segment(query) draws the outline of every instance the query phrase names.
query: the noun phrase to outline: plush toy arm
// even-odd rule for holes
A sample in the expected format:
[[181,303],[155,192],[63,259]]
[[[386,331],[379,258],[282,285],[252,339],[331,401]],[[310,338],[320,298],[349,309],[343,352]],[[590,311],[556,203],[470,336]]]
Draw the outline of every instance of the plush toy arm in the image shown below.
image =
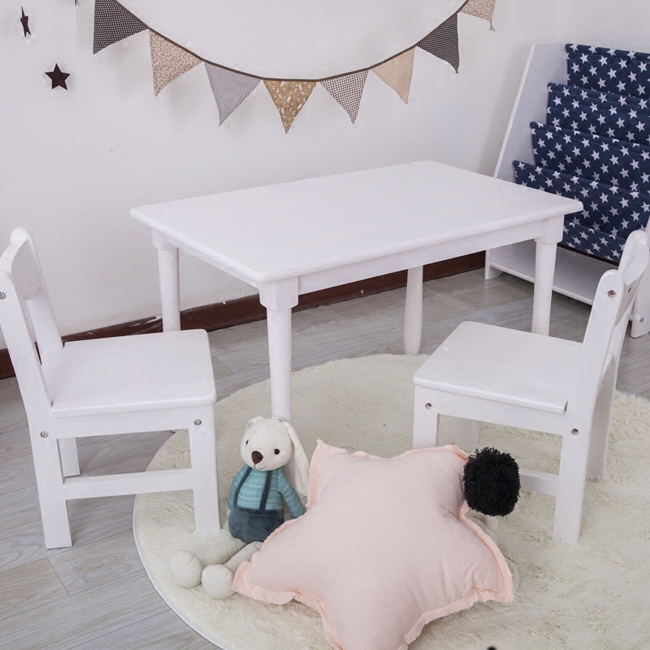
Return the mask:
[[278,475],[278,489],[284,499],[291,514],[294,519],[301,516],[305,513],[305,509],[297,493],[286,478],[282,470],[279,470]]

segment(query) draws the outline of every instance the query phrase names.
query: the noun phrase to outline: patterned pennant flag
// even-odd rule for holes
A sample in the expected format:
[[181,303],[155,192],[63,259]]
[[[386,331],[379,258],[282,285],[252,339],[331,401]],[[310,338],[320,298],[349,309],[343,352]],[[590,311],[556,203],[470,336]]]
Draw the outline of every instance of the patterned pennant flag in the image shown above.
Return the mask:
[[315,82],[299,81],[289,81],[265,80],[264,83],[278,110],[284,126],[285,132],[288,132],[295,118],[304,106],[315,86]]
[[387,61],[372,69],[377,76],[388,85],[395,90],[404,103],[408,103],[411,82],[413,70],[414,55],[415,49],[413,48],[396,57]]
[[469,0],[466,5],[462,8],[460,12],[486,20],[490,23],[490,29],[494,32],[493,21],[493,15],[495,8],[496,0]]
[[206,63],[205,66],[214,97],[218,107],[220,126],[230,115],[248,96],[259,83],[261,79],[246,75],[240,74],[221,67]]
[[435,56],[449,63],[458,72],[460,60],[459,51],[457,14],[455,14],[446,21],[419,43],[417,46]]
[[321,82],[323,86],[341,106],[345,109],[353,124],[357,117],[361,98],[367,77],[369,71],[365,70],[348,75],[325,80]]
[[124,8],[115,0],[96,0],[94,11],[94,30],[93,53],[95,54],[106,47],[146,29],[144,24]]
[[201,63],[201,60],[183,49],[179,47],[152,31],[149,32],[155,96],[158,95],[163,88],[175,79]]

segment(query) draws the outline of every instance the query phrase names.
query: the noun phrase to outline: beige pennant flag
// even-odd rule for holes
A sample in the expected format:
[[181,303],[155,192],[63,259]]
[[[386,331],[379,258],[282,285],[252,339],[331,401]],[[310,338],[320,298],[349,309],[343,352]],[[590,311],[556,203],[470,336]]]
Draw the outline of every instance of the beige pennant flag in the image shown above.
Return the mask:
[[150,31],[150,44],[153,74],[153,78],[155,95],[158,95],[163,88],[175,79],[201,63],[200,59],[174,44],[152,31]]
[[285,132],[288,132],[295,118],[302,109],[313,90],[317,82],[299,81],[291,81],[265,80],[264,83],[278,110],[284,126]]
[[411,82],[413,70],[414,57],[415,47],[394,58],[372,69],[377,76],[388,85],[395,90],[404,103],[408,103]]
[[493,15],[495,8],[496,0],[469,0],[465,6],[461,9],[461,13],[469,14],[488,21],[490,25],[490,29],[494,32],[493,21]]

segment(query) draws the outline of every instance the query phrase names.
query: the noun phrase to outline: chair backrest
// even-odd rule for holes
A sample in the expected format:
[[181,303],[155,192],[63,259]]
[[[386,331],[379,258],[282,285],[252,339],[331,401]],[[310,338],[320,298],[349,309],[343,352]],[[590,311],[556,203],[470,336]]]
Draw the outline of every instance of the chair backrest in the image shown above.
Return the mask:
[[43,374],[39,354],[49,349],[62,347],[62,342],[39,261],[30,235],[21,227],[12,232],[10,244],[0,258],[0,325],[14,369],[28,417],[50,408],[51,404]]
[[590,405],[595,404],[608,364],[613,362],[617,368],[633,304],[639,285],[648,265],[650,256],[648,236],[645,231],[639,230],[630,234],[626,242],[618,269],[606,271],[599,281],[584,338],[579,367],[569,402],[585,401]]

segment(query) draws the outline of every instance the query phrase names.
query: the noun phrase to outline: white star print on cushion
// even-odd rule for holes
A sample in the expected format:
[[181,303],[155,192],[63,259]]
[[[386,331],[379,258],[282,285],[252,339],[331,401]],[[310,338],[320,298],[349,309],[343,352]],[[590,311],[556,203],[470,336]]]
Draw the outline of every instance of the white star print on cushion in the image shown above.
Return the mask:
[[536,165],[543,167],[617,186],[646,194],[650,194],[650,147],[595,135],[588,134],[533,122],[531,128],[533,152]]
[[558,84],[549,84],[548,91],[547,117],[546,121],[550,125],[647,145],[650,144],[650,100],[606,93]]
[[583,211],[566,215],[562,243],[565,247],[616,263],[620,261],[621,252],[627,238],[631,232],[645,226],[650,216],[650,196],[603,183],[521,162],[513,162],[516,183],[582,201],[584,207]]
[[566,44],[568,85],[575,86],[645,98],[650,97],[650,54],[602,48],[584,45]]

